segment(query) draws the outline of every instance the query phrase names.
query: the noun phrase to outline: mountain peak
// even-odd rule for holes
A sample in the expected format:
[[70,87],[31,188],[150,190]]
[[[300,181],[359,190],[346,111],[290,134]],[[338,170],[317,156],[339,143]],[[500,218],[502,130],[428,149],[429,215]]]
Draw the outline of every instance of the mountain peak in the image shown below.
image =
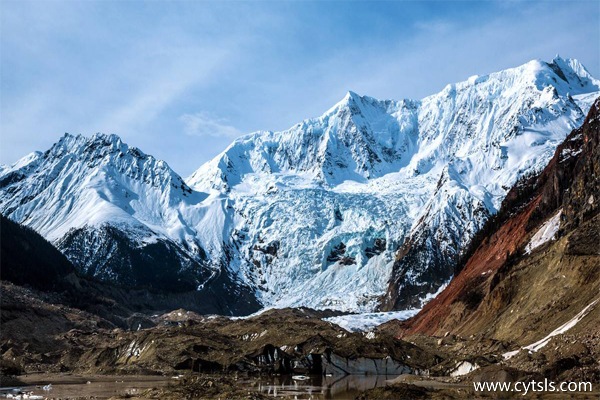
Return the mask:
[[550,86],[554,87],[561,95],[575,95],[591,93],[600,90],[600,81],[593,78],[582,64],[576,59],[564,59],[557,54],[552,61],[548,62],[538,59],[533,59],[519,66],[480,76],[473,76],[464,81],[453,84],[448,84],[441,93],[447,96],[453,96],[457,90],[463,91],[484,83],[491,90],[519,90],[528,93],[533,85],[540,91]]
[[[350,90],[346,92],[344,97],[319,117],[316,119],[326,120],[330,117],[337,114],[342,110],[350,110],[351,114],[355,114],[360,112],[361,106],[365,98]],[[302,122],[306,124],[311,124],[312,118],[304,121]]]
[[112,158],[116,157],[121,158],[126,155],[137,159],[148,160],[152,163],[156,162],[160,165],[166,164],[163,160],[158,160],[135,147],[131,147],[127,144],[116,134],[106,134],[97,132],[90,137],[84,136],[80,134],[74,135],[66,132],[45,154],[55,158],[59,158],[68,155],[73,155],[94,161],[107,157]]
[[600,90],[600,81],[593,78],[582,63],[579,60],[570,58],[564,59],[557,54],[551,62],[546,64],[555,74],[574,88],[577,93],[585,93]]
[[353,91],[349,90],[341,100],[333,107],[324,114],[327,115],[332,111],[337,110],[341,108],[351,107],[355,107],[361,104],[363,98],[359,95]]
[[109,135],[101,133],[96,133],[90,137],[87,137],[80,134],[74,135],[69,133],[65,133],[52,147],[50,150],[51,153],[55,153],[61,154],[65,152],[74,153],[78,153],[83,152],[92,148],[102,148],[107,147],[125,151],[129,147],[123,143],[119,136],[112,134]]
[[356,93],[356,92],[349,90],[346,94],[344,98],[344,100],[349,101],[357,101],[361,99],[361,96]]
[[[9,167],[1,170],[0,179],[0,194],[7,190],[13,196],[0,204],[0,211],[19,222],[31,218],[30,225],[52,240],[58,239],[72,228],[80,228],[87,224],[97,226],[107,223],[123,223],[128,226],[138,227],[146,223],[150,226],[168,226],[176,231],[183,230],[168,212],[172,206],[197,199],[181,177],[170,168],[167,163],[124,143],[118,135],[97,133],[90,137],[66,133],[45,153],[32,153]],[[46,215],[31,216],[27,204],[31,198],[36,198],[36,202],[42,202],[49,211]],[[64,196],[71,202],[69,207],[64,206]],[[92,210],[89,215],[80,210]],[[63,219],[58,218],[54,221],[56,215],[63,215]],[[77,217],[71,216],[78,213],[82,213]]]

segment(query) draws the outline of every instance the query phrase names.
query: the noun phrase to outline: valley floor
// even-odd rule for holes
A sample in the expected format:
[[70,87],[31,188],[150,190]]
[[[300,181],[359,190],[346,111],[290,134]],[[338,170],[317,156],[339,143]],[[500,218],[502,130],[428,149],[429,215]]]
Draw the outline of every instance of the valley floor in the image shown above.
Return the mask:
[[201,399],[258,400],[271,398],[300,400],[305,399],[317,400],[321,399],[340,400],[413,399],[507,399],[511,398],[540,399],[597,399],[600,395],[599,390],[589,391],[578,390],[567,393],[543,391],[515,392],[488,392],[476,391],[471,382],[450,380],[444,377],[421,377],[407,374],[394,377],[365,375],[361,376],[328,377],[316,376],[263,376],[243,377],[236,374],[189,374],[169,376],[125,375],[90,375],[42,373],[35,373],[20,377],[18,385],[0,388],[0,398],[57,399],[85,400],[162,399],[168,400],[191,399]]
[[[33,391],[33,398],[97,398],[178,399],[183,398],[214,399],[311,398],[315,399],[522,398],[522,393],[474,392],[473,382],[527,382],[548,379],[558,381],[588,381],[593,383],[594,393],[568,393],[569,398],[598,398],[600,385],[599,348],[600,327],[588,324],[584,332],[576,331],[552,338],[549,345],[536,352],[521,351],[507,360],[503,355],[518,348],[518,344],[479,337],[411,335],[400,340],[396,336],[400,322],[392,321],[364,332],[351,332],[325,320],[335,316],[331,313],[302,308],[271,310],[250,318],[238,319],[200,315],[183,310],[149,316],[154,326],[131,330],[123,329],[95,315],[61,303],[61,297],[2,282],[2,330],[0,335],[2,386],[20,387],[23,392]],[[565,398],[564,393],[530,392],[526,398]],[[595,307],[586,318],[594,318],[598,311]],[[50,383],[53,387],[45,392],[42,387]],[[19,391],[3,392],[17,397]]]

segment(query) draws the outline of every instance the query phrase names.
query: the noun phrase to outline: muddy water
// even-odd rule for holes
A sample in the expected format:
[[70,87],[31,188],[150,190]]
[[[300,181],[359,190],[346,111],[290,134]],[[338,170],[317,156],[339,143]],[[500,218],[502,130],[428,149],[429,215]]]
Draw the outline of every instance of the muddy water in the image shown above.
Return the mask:
[[[70,399],[83,398],[106,399],[115,396],[126,396],[137,395],[150,388],[161,387],[173,382],[173,379],[160,376],[90,376],[38,374],[19,377],[26,385],[12,388],[0,388],[0,399],[12,396],[17,396],[19,392],[32,394],[33,398],[51,398]],[[50,383],[51,387],[43,388]]]
[[[178,382],[174,379],[160,376],[87,376],[39,374],[20,377],[25,385],[13,388],[0,388],[0,398],[5,398],[23,393],[30,393],[37,399],[55,398],[66,399],[107,399],[113,397],[138,397],[147,389],[161,387]],[[320,400],[325,399],[339,400],[352,399],[365,390],[385,385],[387,379],[392,379],[396,376],[360,376],[356,375],[341,377],[309,376],[304,380],[295,379],[291,376],[259,377],[237,380],[239,386],[252,391],[256,391],[273,398],[288,396],[299,400],[304,399]],[[43,387],[51,382],[51,388]]]
[[290,376],[281,376],[269,377],[246,382],[248,388],[274,398],[286,396],[292,396],[296,399],[306,399],[317,400],[326,399],[339,400],[354,399],[357,395],[366,390],[386,385],[386,380],[391,380],[397,376],[355,375],[344,376],[329,377],[323,376],[310,376],[305,380],[297,380]]

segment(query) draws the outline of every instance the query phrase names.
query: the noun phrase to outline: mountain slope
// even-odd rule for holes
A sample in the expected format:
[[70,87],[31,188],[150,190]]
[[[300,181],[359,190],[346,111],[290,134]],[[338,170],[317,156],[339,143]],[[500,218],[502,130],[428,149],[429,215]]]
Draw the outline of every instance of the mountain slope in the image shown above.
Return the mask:
[[27,285],[41,289],[51,289],[58,285],[61,279],[74,272],[74,268],[67,258],[42,237],[31,230],[19,225],[0,214],[0,249],[0,279],[9,281],[21,285]]
[[[584,115],[577,111],[573,114],[573,95],[590,83],[589,73],[575,79],[576,72],[582,68],[578,62],[557,57],[552,63],[531,62],[515,70],[502,71],[495,79],[491,77],[475,78],[475,87],[479,86],[478,95],[458,90],[457,98],[462,99],[462,107],[469,107],[469,115],[480,116],[474,132],[479,133],[479,140],[464,143],[464,137],[471,137],[468,128],[460,134],[460,147],[448,146],[452,155],[428,204],[396,257],[387,293],[382,303],[382,309],[390,309],[409,304],[417,305],[414,300],[425,290],[432,292],[450,278],[453,271],[449,266],[454,266],[473,235],[490,215],[496,213],[508,189],[521,177],[542,170],[552,155],[555,148],[570,131],[582,123]],[[515,78],[523,92],[512,98],[513,104],[503,103],[511,97],[498,90],[499,83],[505,84]],[[454,113],[450,111],[446,115],[453,120],[452,132],[461,126],[462,112]],[[585,106],[580,103],[582,112],[587,113],[590,96],[583,95],[587,101]],[[453,138],[451,134],[444,137],[444,146]],[[465,146],[472,146],[470,150],[464,151]]]
[[[51,303],[52,308],[56,303],[82,310],[119,327],[136,330],[139,326],[147,327],[155,324],[146,316],[183,307],[188,310],[203,314],[218,314],[225,315],[247,313],[257,306],[251,302],[252,298],[238,288],[230,287],[230,283],[221,277],[215,278],[204,290],[183,291],[179,290],[175,292],[148,288],[123,287],[122,283],[115,284],[84,276],[76,268],[65,256],[36,232],[5,217],[0,214],[0,242],[1,246],[0,259],[0,278],[3,284],[3,299],[8,303],[16,301],[16,297],[38,297],[42,302]],[[26,320],[28,324],[34,324],[35,318],[22,318],[20,305],[11,313],[15,318]],[[8,309],[2,308],[3,324],[5,315],[10,320]],[[224,293],[237,292],[238,294],[224,299]]]
[[[65,134],[53,147],[44,153],[35,153],[4,169],[0,181],[0,211],[10,218],[36,230],[53,243],[63,252],[82,274],[129,287],[144,287],[173,292],[188,292],[202,289],[220,292],[219,297],[226,311],[231,305],[236,312],[253,312],[258,306],[252,295],[244,286],[235,283],[223,265],[210,262],[197,237],[196,229],[202,229],[201,212],[198,205],[205,195],[191,190],[167,164],[123,143],[117,136],[97,134],[90,138]],[[184,220],[184,213],[193,214],[196,219]]]
[[[598,91],[598,84],[577,61],[557,58],[551,63],[532,61],[522,66],[448,86],[440,93],[418,101],[381,101],[350,92],[342,101],[318,118],[305,121],[283,132],[260,132],[238,139],[219,156],[196,171],[187,181],[195,190],[216,193],[232,201],[226,215],[232,223],[229,233],[234,248],[230,258],[244,281],[257,288],[264,304],[282,306],[303,305],[358,310],[371,310],[377,307],[383,295],[383,309],[418,307],[428,293],[434,293],[450,278],[461,250],[489,216],[496,212],[508,189],[523,175],[542,169],[569,131],[582,123],[590,101],[589,93]],[[268,246],[278,250],[270,255],[263,250]]]
[[417,307],[450,278],[462,249],[497,209],[510,187],[524,174],[541,170],[568,132],[582,123],[592,97],[600,86],[577,61],[557,58],[550,63],[535,60],[521,66],[447,86],[441,92],[421,100],[382,101],[350,92],[343,100],[318,118],[307,120],[283,132],[258,132],[238,139],[221,154],[194,173],[186,183],[164,163],[125,145],[115,136],[96,135],[90,139],[66,135],[46,153],[35,153],[0,172],[0,210],[12,219],[34,228],[54,243],[86,274],[130,285],[152,285],[170,290],[204,289],[218,282],[227,289],[216,291],[225,303],[239,297],[266,306],[305,306],[370,312],[382,304],[383,309]]
[[[571,336],[566,340],[571,343],[576,342],[589,347],[586,351],[595,354],[596,360],[600,359],[600,348],[597,340],[588,340],[598,337],[600,323],[600,253],[598,246],[600,239],[600,97],[592,107],[582,127],[573,131],[558,148],[548,166],[538,175],[524,179],[510,191],[498,216],[474,242],[474,250],[459,274],[438,297],[425,306],[419,314],[403,324],[402,335],[421,333],[441,335],[447,332],[464,336],[473,335],[517,342],[523,347],[553,334],[559,326]],[[553,346],[544,351],[551,352],[562,347],[563,339],[559,334]],[[543,348],[546,342],[543,340],[531,348],[535,351]]]

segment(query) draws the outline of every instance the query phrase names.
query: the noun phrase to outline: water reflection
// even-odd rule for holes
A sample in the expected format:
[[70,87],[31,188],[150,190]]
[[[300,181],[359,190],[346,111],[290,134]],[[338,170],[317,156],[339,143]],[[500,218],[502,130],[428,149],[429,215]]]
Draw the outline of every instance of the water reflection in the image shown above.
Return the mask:
[[[143,397],[144,391],[151,388],[163,387],[176,382],[172,378],[128,376],[127,377],[99,376],[91,379],[72,376],[53,377],[51,389],[44,390],[48,377],[40,376],[41,383],[9,388],[0,388],[0,398],[32,398],[36,399],[53,398],[72,399],[86,397],[99,399],[131,397]],[[331,376],[311,375],[305,380],[298,376],[285,376],[259,377],[244,378],[235,381],[235,385],[242,388],[253,390],[274,398],[287,396],[299,400],[312,400],[330,399],[334,400],[353,399],[363,391],[377,387],[385,386],[387,379],[393,379],[397,376],[367,375]]]
[[393,379],[397,376],[365,375],[331,376],[311,376],[306,380],[295,380],[290,376],[278,376],[259,378],[255,380],[246,382],[252,389],[270,397],[274,397],[291,396],[295,399],[331,399],[335,400],[352,399],[363,391],[377,387],[385,386],[387,380]]

